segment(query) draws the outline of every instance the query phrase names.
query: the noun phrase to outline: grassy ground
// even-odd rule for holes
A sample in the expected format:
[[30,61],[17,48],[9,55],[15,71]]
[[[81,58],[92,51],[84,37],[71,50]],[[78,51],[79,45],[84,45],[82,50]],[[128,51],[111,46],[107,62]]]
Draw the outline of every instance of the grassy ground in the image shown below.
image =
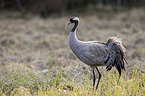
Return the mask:
[[[27,14],[23,16],[22,14],[15,12],[14,13],[8,12],[1,12],[0,19],[0,84],[0,95],[4,96],[7,95],[29,96],[34,95],[38,96],[42,95],[57,96],[91,96],[95,95],[102,96],[106,95],[113,96],[141,96],[145,95],[145,57],[145,12],[144,14],[145,9],[132,9],[128,10],[123,10],[119,12],[113,11],[109,11],[97,12],[99,11],[88,12],[87,15],[81,14],[76,15],[80,18],[80,24],[77,35],[80,40],[88,41],[89,40],[95,40],[102,41],[106,42],[109,36],[116,36],[122,38],[123,44],[126,48],[126,54],[127,60],[129,64],[126,67],[126,72],[123,72],[118,85],[117,82],[118,74],[114,67],[112,71],[106,72],[105,67],[99,67],[102,77],[97,91],[92,90],[92,77],[93,79],[91,68],[81,62],[75,57],[71,51],[68,46],[68,38],[69,32],[72,26],[65,28],[65,26],[71,16],[76,14],[75,12],[67,16],[50,16],[49,18],[45,19],[33,15]],[[97,77],[99,75],[96,73]]]

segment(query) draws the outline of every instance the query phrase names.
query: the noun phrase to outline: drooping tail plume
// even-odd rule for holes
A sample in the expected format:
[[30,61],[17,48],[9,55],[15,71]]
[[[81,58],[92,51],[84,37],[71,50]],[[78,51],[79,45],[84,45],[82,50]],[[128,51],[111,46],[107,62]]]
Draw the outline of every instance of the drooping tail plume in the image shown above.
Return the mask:
[[106,45],[110,48],[113,53],[112,58],[111,57],[112,61],[111,59],[112,63],[111,61],[109,65],[108,63],[106,68],[108,72],[109,69],[110,71],[112,67],[115,66],[121,76],[121,71],[124,70],[125,70],[125,65],[124,67],[125,61],[127,64],[127,61],[125,59],[125,49],[123,45],[122,44],[121,40],[115,37],[110,37],[107,42]]

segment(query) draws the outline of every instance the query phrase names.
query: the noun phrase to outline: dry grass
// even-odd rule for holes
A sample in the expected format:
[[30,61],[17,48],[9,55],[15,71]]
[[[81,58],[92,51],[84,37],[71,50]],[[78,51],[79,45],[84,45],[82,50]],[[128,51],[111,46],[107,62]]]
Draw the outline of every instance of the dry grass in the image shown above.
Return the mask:
[[[45,19],[40,18],[39,16],[35,16],[28,14],[24,16],[19,13],[1,13],[0,18],[0,66],[1,70],[0,81],[0,89],[3,89],[0,92],[3,96],[4,94],[31,95],[65,95],[83,95],[81,96],[94,94],[99,95],[103,94],[104,95],[108,94],[112,95],[127,94],[125,95],[139,94],[143,96],[145,93],[144,89],[145,75],[145,49],[145,16],[144,9],[134,9],[118,12],[114,12],[106,14],[100,12],[98,13],[93,13],[93,15],[87,14],[87,17],[80,14],[78,16],[81,22],[77,34],[79,39],[84,41],[91,40],[95,40],[102,41],[106,42],[109,36],[116,36],[122,38],[123,44],[127,48],[126,55],[129,65],[126,65],[127,72],[124,72],[119,85],[113,84],[117,77],[118,73],[115,71],[106,72],[104,68],[100,68],[103,77],[96,94],[91,88],[92,84],[92,73],[90,68],[86,65],[81,62],[75,57],[71,51],[68,46],[68,37],[69,31],[72,26],[65,28],[65,25],[68,21],[70,17],[68,16],[52,17]],[[134,88],[135,81],[139,83],[137,83],[138,89],[136,89],[140,91],[135,92],[134,89],[130,90],[125,90],[129,88]],[[40,71],[48,68],[48,72],[42,72]],[[109,83],[111,79],[113,83]],[[107,93],[109,89],[111,93]],[[128,81],[133,79],[134,81]],[[124,93],[121,92],[123,89]],[[107,88],[107,83],[109,85]]]

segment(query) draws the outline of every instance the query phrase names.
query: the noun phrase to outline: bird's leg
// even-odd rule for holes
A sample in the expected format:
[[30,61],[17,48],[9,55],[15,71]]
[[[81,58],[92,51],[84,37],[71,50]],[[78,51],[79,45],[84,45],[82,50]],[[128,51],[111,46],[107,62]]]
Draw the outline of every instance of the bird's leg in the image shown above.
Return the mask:
[[94,89],[96,77],[95,79],[95,73],[93,68],[93,89]]
[[119,78],[117,80],[117,85],[118,85],[120,77],[122,76],[119,74]]
[[97,69],[99,76],[98,81],[96,86],[96,90],[97,90],[101,77],[101,75],[97,67],[95,68]]

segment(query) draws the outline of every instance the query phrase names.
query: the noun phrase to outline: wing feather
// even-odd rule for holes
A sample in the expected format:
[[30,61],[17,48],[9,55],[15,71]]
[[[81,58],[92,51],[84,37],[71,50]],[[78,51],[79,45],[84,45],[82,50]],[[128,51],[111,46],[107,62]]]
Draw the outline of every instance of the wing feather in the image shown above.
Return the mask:
[[85,56],[86,57],[90,59],[91,59],[92,62],[93,60],[94,64],[97,64],[99,66],[103,65],[101,66],[103,66],[105,61],[107,60],[109,51],[110,51],[108,47],[106,45],[98,43],[94,43],[92,44],[88,47],[90,49],[85,52],[86,53]]

